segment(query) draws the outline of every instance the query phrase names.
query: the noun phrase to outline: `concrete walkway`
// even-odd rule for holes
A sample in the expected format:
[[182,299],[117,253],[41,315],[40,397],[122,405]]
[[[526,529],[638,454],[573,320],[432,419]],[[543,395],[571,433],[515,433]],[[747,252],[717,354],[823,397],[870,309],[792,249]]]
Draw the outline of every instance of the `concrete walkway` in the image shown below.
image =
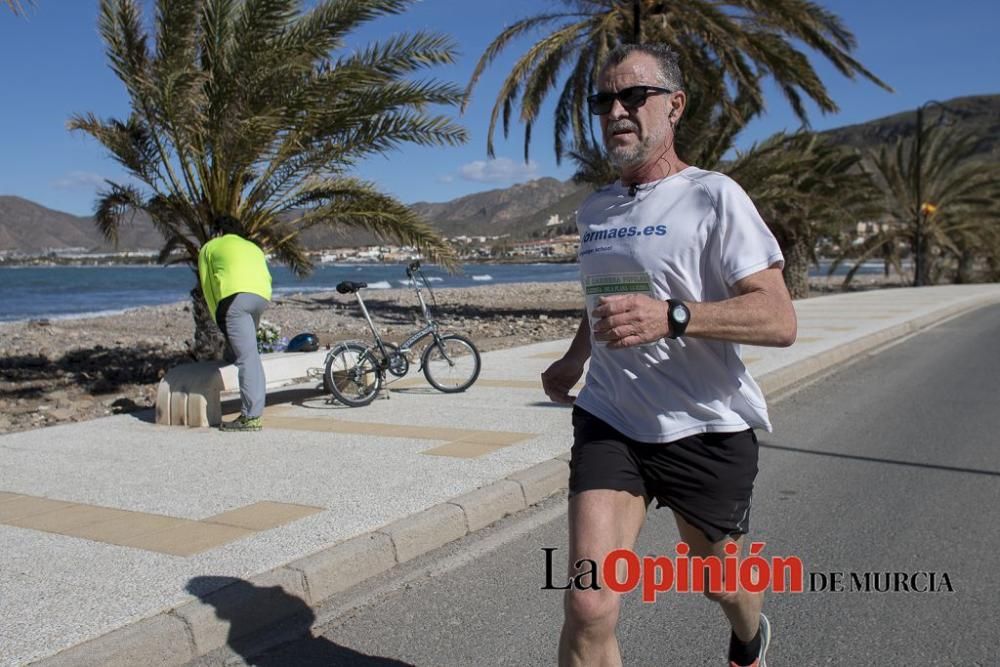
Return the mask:
[[[463,395],[440,394],[412,375],[393,385],[389,397],[364,408],[347,408],[330,402],[309,383],[270,396],[263,432],[242,434],[153,425],[151,413],[121,416],[0,436],[0,665],[179,665],[231,643],[230,626],[248,634],[380,572],[462,536],[566,487],[570,410],[549,403],[540,389],[539,373],[565,350],[568,340],[484,353],[481,379]],[[948,317],[1000,301],[1000,284],[872,291],[797,301],[799,339],[791,349],[743,348],[744,359],[769,396]]]

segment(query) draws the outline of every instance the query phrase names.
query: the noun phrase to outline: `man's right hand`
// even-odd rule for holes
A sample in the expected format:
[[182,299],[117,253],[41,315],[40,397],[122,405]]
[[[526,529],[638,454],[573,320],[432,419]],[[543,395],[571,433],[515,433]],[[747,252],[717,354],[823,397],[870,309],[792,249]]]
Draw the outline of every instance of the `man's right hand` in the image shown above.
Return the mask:
[[567,357],[563,357],[549,366],[541,375],[543,388],[547,396],[554,402],[562,404],[574,404],[575,396],[569,395],[570,391],[583,375],[584,363],[575,360]]

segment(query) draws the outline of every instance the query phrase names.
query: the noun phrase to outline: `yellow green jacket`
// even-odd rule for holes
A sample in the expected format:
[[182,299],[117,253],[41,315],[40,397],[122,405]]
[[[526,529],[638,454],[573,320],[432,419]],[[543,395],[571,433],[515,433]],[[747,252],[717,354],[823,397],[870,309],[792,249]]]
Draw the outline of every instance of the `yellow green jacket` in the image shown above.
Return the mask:
[[272,299],[271,278],[263,251],[255,244],[235,234],[227,234],[211,240],[203,245],[199,252],[198,267],[202,290],[211,315],[215,321],[218,303],[229,296],[238,293],[249,293],[256,294],[268,300]]

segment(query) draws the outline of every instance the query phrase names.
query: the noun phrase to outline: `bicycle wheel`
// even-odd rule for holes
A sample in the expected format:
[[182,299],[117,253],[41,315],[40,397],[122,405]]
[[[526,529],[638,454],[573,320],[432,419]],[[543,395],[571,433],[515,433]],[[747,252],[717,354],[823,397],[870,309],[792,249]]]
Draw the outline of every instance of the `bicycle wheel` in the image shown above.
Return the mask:
[[455,393],[464,391],[474,383],[478,377],[481,366],[480,354],[474,344],[465,337],[455,334],[442,335],[427,347],[422,356],[422,368],[427,381],[437,390],[447,393]]
[[335,346],[328,355],[324,375],[325,385],[337,400],[347,406],[358,407],[367,405],[373,401],[381,388],[382,380],[374,357],[365,345],[355,342],[344,342]]

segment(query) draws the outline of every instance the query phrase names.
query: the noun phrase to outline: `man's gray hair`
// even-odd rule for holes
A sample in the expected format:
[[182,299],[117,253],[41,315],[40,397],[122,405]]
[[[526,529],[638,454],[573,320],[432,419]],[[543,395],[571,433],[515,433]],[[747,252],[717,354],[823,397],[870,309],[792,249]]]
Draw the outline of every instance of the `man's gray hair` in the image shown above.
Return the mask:
[[644,44],[622,44],[612,49],[607,55],[599,71],[603,73],[607,68],[619,64],[633,54],[639,53],[648,55],[655,59],[658,65],[657,78],[663,87],[675,91],[683,89],[683,80],[677,53],[667,45],[656,43],[646,43]]

